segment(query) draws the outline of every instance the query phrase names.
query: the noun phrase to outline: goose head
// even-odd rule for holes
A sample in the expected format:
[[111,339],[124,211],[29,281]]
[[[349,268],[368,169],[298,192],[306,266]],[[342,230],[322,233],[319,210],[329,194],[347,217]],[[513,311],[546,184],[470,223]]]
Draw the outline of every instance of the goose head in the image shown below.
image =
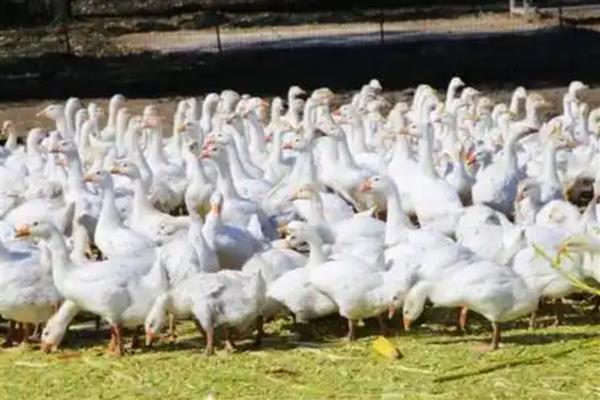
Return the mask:
[[226,114],[233,113],[238,103],[241,99],[241,96],[236,92],[232,90],[225,90],[221,93],[220,100],[220,112]]
[[362,181],[357,188],[358,192],[365,193],[371,193],[386,194],[390,184],[390,179],[382,175],[375,175],[370,177],[369,177]]
[[64,118],[64,108],[62,105],[58,104],[52,104],[46,107],[36,114],[37,117],[45,117],[56,121],[57,120],[63,118]]
[[160,332],[166,321],[167,315],[166,307],[168,299],[168,295],[162,294],[157,297],[144,322],[145,334],[146,338],[145,341],[147,346],[151,346],[158,338]]
[[540,202],[541,194],[541,190],[538,183],[533,180],[525,179],[519,183],[517,191],[517,195],[515,201],[517,203],[519,203],[526,199],[530,199],[532,201],[537,204]]
[[291,100],[298,98],[306,94],[306,91],[304,90],[300,87],[296,85],[294,85],[289,88],[288,93],[288,99]]
[[383,88],[381,84],[378,79],[371,79],[368,84],[368,86],[372,88],[375,92],[376,94],[380,94],[383,90]]
[[314,227],[311,227],[308,223],[294,220],[288,223],[283,230],[285,234],[285,240],[290,248],[297,248],[308,242],[320,241],[320,237],[317,231]]
[[210,200],[210,214],[217,216],[220,216],[222,211],[223,201],[223,196],[220,191],[216,191],[211,195]]
[[34,128],[30,130],[28,134],[26,143],[28,148],[37,148],[47,136],[47,131],[41,128]]
[[451,89],[455,91],[456,90],[460,88],[465,86],[465,84],[463,80],[460,77],[456,76],[451,79],[448,86],[448,90],[450,91]]
[[37,238],[46,240],[50,238],[53,233],[56,229],[51,223],[44,221],[40,220],[36,220],[28,224],[17,225],[15,228],[15,238],[19,239],[30,238]]
[[115,163],[110,169],[110,173],[120,175],[126,176],[133,180],[141,179],[141,174],[139,169],[133,162],[127,161],[119,161]]
[[83,181],[88,182],[94,183],[98,185],[102,188],[107,188],[112,187],[113,183],[112,177],[108,171],[101,169],[99,169],[91,173],[85,174]]
[[56,350],[62,341],[67,330],[64,325],[64,323],[58,314],[55,314],[46,322],[43,330],[41,335],[41,339],[40,350],[45,353],[50,353]]
[[11,135],[16,135],[16,128],[15,123],[11,120],[5,120],[2,126],[1,133],[1,137],[5,138]]
[[73,142],[69,140],[60,140],[48,149],[50,153],[60,153],[64,154],[68,158],[72,158],[78,155],[78,151],[77,148]]
[[590,89],[589,88],[589,86],[580,81],[572,81],[569,86],[568,90],[568,94],[572,96],[572,98],[579,99],[579,94],[584,90]]

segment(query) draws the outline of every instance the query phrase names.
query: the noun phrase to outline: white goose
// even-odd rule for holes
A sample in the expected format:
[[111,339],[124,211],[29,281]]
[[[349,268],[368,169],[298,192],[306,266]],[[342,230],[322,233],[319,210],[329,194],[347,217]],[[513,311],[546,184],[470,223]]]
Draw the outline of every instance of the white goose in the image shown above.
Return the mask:
[[145,235],[137,232],[124,226],[119,215],[115,202],[115,195],[112,178],[108,172],[100,170],[92,174],[85,176],[84,181],[89,182],[93,182],[99,185],[103,194],[102,206],[94,234],[94,242],[105,257],[109,258],[123,256],[130,256],[148,251],[154,247],[152,239]]
[[[111,325],[111,342],[108,350],[118,355],[123,355],[123,347],[121,339],[123,326],[134,327],[141,325],[154,300],[154,295],[166,289],[166,279],[161,264],[157,263],[152,267],[154,255],[138,258],[131,257],[93,263],[77,268],[70,262],[65,242],[61,234],[50,223],[38,222],[33,224],[21,226],[16,232],[19,237],[36,237],[45,240],[51,253],[52,277],[58,291],[64,298],[76,304],[80,309],[94,313],[105,319]],[[66,329],[66,325],[57,328]]]

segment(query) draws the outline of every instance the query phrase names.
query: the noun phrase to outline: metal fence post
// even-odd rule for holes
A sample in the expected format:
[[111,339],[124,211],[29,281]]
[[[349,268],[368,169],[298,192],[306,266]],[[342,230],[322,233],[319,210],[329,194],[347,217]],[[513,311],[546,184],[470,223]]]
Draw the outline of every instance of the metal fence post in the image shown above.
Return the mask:
[[215,26],[216,34],[217,44],[219,55],[222,55],[222,48],[220,30],[220,22],[216,22],[218,23]]
[[379,26],[380,30],[380,42],[382,46],[384,43],[384,18],[382,13],[380,16]]
[[562,5],[559,5],[558,12],[559,24],[560,28],[563,28],[564,26]]

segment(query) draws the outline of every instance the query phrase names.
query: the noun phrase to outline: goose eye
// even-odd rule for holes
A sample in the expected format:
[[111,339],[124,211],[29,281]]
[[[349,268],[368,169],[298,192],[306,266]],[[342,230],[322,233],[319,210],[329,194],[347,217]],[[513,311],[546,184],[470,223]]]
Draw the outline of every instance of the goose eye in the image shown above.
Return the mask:
[[38,226],[39,223],[37,221],[33,223],[33,226]]

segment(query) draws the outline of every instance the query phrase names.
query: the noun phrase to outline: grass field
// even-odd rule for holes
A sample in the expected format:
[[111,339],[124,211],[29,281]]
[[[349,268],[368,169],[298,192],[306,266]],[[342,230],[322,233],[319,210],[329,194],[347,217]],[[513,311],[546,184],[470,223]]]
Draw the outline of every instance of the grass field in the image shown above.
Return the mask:
[[[252,349],[249,340],[243,341],[233,355],[220,350],[215,357],[208,358],[202,354],[203,339],[193,331],[191,323],[179,324],[177,343],[160,342],[152,349],[136,350],[119,359],[105,355],[106,332],[76,329],[68,334],[62,350],[49,355],[30,349],[13,348],[0,352],[0,399],[203,399],[212,396],[217,399],[515,399],[600,399],[600,327],[597,314],[591,314],[589,308],[568,314],[567,326],[541,328],[534,331],[524,329],[524,320],[504,332],[504,346],[494,353],[477,353],[473,348],[489,337],[487,323],[476,318],[471,319],[472,333],[464,336],[454,333],[450,325],[423,324],[414,331],[398,333],[390,338],[402,351],[403,359],[390,361],[377,355],[371,347],[376,332],[369,321],[359,331],[361,339],[351,345],[340,340],[344,324],[337,319],[324,321],[318,325],[319,340],[299,343],[290,332],[290,321],[281,319],[266,326],[268,335],[261,350]],[[453,314],[445,310],[436,311],[439,320],[448,320]]]

